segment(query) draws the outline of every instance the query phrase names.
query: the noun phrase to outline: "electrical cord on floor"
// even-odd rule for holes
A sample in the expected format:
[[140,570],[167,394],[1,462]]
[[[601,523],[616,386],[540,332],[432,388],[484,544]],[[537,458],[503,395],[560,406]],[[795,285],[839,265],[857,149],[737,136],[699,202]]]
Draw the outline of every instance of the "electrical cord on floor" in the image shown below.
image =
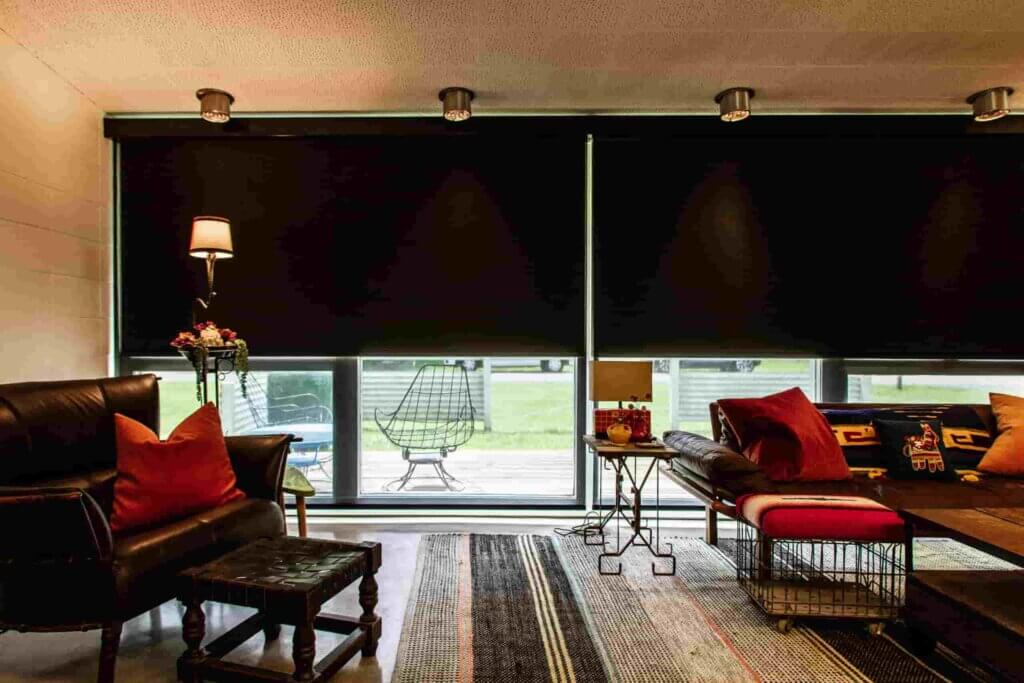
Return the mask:
[[579,535],[582,536],[593,536],[602,534],[602,530],[589,522],[585,522],[569,528],[555,528],[554,532],[561,536]]

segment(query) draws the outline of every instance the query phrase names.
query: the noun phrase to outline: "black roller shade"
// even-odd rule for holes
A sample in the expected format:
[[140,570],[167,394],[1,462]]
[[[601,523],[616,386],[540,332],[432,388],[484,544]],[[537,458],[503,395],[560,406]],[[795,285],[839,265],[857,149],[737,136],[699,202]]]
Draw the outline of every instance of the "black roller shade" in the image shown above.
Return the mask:
[[206,294],[204,263],[187,255],[192,216],[225,216],[232,221],[235,258],[216,263],[216,301],[208,317],[241,333],[255,355],[278,356],[382,354],[577,355],[584,349],[584,138],[391,136],[264,139],[129,139],[121,142],[121,210],[122,354],[131,355],[165,354],[175,332],[191,325],[193,299]]
[[1024,358],[1024,338],[1013,331],[1024,313],[1024,147],[1021,136],[845,136],[839,126],[833,135],[658,139],[597,139],[594,154],[595,345],[600,355],[705,356],[803,354],[829,357]]

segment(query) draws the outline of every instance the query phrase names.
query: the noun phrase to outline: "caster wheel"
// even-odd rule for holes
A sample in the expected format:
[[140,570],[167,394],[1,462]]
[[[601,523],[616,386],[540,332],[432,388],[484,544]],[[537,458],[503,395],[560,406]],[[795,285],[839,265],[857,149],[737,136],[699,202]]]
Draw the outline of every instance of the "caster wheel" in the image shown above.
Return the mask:
[[885,622],[874,622],[869,624],[868,625],[868,631],[871,636],[876,637],[880,636],[884,632],[885,626]]
[[793,623],[793,619],[778,619],[775,624],[775,628],[779,633],[784,634],[788,634],[792,627]]

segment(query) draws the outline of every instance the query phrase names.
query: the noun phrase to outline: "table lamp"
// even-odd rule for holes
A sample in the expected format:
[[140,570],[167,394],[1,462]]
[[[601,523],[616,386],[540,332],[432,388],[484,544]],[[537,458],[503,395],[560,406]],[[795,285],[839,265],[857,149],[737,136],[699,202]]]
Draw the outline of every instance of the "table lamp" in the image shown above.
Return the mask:
[[233,257],[233,247],[229,219],[213,216],[198,216],[193,219],[192,232],[189,253],[193,257],[206,259],[208,294],[207,300],[196,298],[204,309],[208,309],[215,295],[214,286],[214,272],[215,262],[219,259],[228,259]]
[[590,397],[592,401],[617,401],[619,408],[615,410],[594,408],[594,432],[599,435],[608,433],[609,428],[622,422],[630,426],[631,434],[628,438],[635,441],[646,440],[651,435],[650,413],[645,409],[634,409],[632,404],[628,410],[623,410],[622,405],[623,401],[636,402],[650,402],[652,398],[652,386],[653,366],[652,362],[615,361],[592,361],[591,366],[591,386]]
[[638,402],[650,402],[652,398],[652,381],[653,371],[652,362],[618,361],[591,361],[591,383],[590,400],[595,401],[617,401],[621,410],[623,401]]

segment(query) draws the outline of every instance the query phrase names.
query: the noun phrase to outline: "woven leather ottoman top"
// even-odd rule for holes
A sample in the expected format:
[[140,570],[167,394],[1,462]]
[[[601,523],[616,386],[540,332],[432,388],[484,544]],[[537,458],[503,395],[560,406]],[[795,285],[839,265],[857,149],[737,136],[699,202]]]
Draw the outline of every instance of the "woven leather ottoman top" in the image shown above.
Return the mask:
[[296,614],[314,612],[325,602],[362,576],[368,567],[375,570],[380,567],[380,545],[375,543],[352,543],[282,536],[272,539],[258,540],[206,564],[186,570],[179,575],[178,597],[183,600],[194,598],[257,608],[271,612]]

